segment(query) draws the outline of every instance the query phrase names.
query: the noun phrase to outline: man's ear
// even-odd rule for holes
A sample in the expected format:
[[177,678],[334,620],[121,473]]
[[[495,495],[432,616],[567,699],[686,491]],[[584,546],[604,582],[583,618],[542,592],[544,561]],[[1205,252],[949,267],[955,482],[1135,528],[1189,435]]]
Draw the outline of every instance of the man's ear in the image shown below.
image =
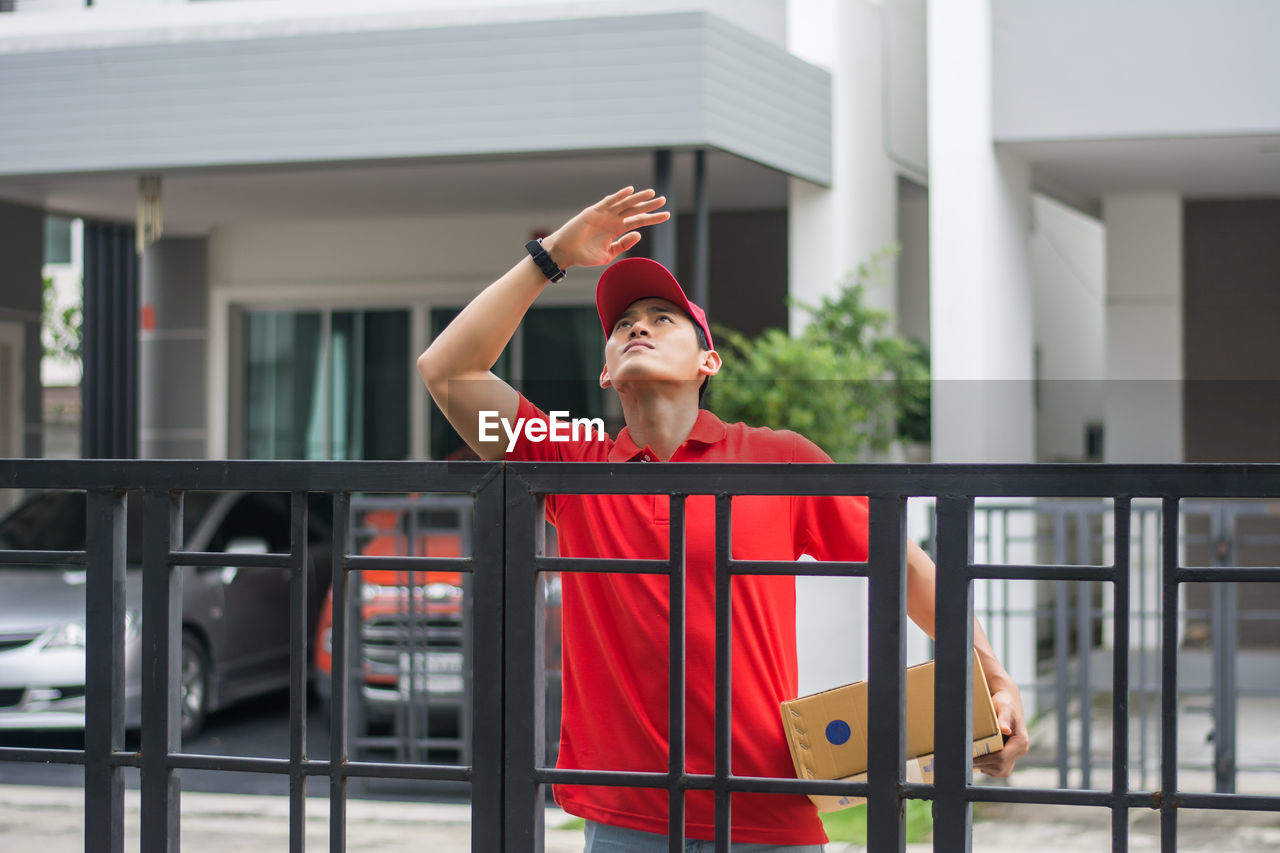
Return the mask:
[[611,380],[609,376],[607,365],[602,368],[599,383],[601,388],[606,389],[611,387]]
[[719,372],[722,366],[722,361],[716,350],[708,350],[701,353],[699,368],[699,374],[705,376],[714,376]]

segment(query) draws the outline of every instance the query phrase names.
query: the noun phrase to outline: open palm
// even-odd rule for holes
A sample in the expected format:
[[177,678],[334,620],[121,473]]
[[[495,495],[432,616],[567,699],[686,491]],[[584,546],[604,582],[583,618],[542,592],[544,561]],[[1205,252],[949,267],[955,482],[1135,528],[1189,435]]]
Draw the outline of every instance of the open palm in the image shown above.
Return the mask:
[[553,257],[562,268],[577,266],[596,266],[609,263],[622,253],[635,246],[642,237],[637,229],[663,222],[670,218],[670,213],[658,210],[665,204],[665,198],[657,195],[653,189],[635,191],[633,187],[625,187],[583,210],[544,241]]

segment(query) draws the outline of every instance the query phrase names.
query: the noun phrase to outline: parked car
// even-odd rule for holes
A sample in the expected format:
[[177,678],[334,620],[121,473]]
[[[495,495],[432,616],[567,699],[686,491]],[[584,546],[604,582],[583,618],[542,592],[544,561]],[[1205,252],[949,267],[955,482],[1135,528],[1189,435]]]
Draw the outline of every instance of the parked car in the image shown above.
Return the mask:
[[[464,695],[463,592],[461,573],[450,571],[411,572],[391,570],[367,570],[360,573],[362,684],[360,712],[368,726],[393,725],[412,705],[450,723],[455,730]],[[352,499],[353,551],[366,556],[408,556],[459,557],[467,553],[471,500],[446,496],[358,497]],[[315,648],[315,688],[327,707],[332,695],[332,590],[322,604],[317,621]]]
[[[285,687],[289,676],[290,573],[287,569],[238,568],[233,554],[290,551],[290,495],[281,493],[190,492],[184,498],[184,550],[228,553],[226,566],[182,568],[181,706],[183,735],[188,738],[199,731],[209,713],[246,698]],[[0,565],[0,729],[82,729],[85,722],[85,571],[84,567]],[[85,548],[85,493],[59,490],[33,496],[0,520],[0,548],[22,550],[81,550]],[[130,729],[141,725],[141,499],[131,494],[127,502],[127,563],[125,593],[125,722]],[[313,496],[309,522],[309,616],[311,626],[329,582],[331,520],[323,499]]]
[[[445,745],[460,733],[460,715],[465,713],[465,680],[472,672],[471,661],[466,657],[463,574],[453,571],[362,570],[352,589],[359,590],[360,633],[359,698],[358,712],[367,730],[388,729],[400,748],[413,739]],[[425,495],[352,497],[352,553],[368,556],[462,557],[471,555],[470,535],[473,501],[467,497]],[[547,740],[552,760],[558,743],[560,695],[560,586],[558,574],[550,573],[546,585],[547,668]],[[324,599],[317,621],[315,644],[315,688],[327,707],[332,696],[332,592]]]

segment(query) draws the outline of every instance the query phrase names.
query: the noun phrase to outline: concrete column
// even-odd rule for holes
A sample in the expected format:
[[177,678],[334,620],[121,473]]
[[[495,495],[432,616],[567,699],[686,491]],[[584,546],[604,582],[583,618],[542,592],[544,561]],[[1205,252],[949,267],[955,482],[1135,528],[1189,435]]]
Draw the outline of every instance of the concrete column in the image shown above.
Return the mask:
[[928,26],[929,201],[933,396],[933,460],[939,462],[1034,462],[1033,359],[1033,304],[1028,243],[1031,211],[1030,172],[1027,164],[995,150],[992,139],[990,0],[951,0],[929,3]]
[[1106,229],[1105,402],[1104,454],[1107,462],[1141,463],[1175,463],[1184,461],[1182,394],[1183,366],[1182,224],[1183,200],[1175,194],[1106,196],[1103,200],[1103,218]]
[[0,202],[0,297],[0,323],[5,324],[8,368],[21,380],[12,388],[8,378],[0,379],[0,386],[6,386],[7,398],[0,400],[0,415],[10,419],[5,431],[12,433],[10,447],[0,447],[0,454],[36,457],[42,456],[42,433],[43,413],[40,368],[43,351],[40,336],[42,309],[42,277],[45,212],[38,208]]
[[[884,13],[882,5],[864,0],[793,0],[788,5],[788,49],[802,59],[828,69],[832,73],[833,181],[829,188],[790,178],[789,207],[789,293],[810,305],[835,292],[865,260],[896,240],[897,168],[886,152],[883,45]],[[893,313],[897,306],[892,274],[882,287],[867,294],[871,305]],[[809,319],[803,310],[791,309],[790,324],[793,333],[802,329]]]
[[207,317],[207,240],[203,238],[165,238],[149,247],[143,257],[141,272],[141,314],[139,328],[139,388],[140,456],[144,458],[204,458],[206,454],[206,424],[205,409]]

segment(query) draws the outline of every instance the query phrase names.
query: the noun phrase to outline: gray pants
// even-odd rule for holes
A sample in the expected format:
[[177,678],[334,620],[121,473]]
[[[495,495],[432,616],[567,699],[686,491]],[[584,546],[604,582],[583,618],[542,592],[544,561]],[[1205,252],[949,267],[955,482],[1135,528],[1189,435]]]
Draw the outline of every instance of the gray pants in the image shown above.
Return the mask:
[[[586,822],[586,844],[584,853],[668,853],[669,845],[667,836],[635,830],[621,828],[590,821]],[[823,853],[822,845],[776,845],[736,842],[731,845],[733,853]],[[714,853],[714,841],[694,840],[685,842],[685,853]]]

